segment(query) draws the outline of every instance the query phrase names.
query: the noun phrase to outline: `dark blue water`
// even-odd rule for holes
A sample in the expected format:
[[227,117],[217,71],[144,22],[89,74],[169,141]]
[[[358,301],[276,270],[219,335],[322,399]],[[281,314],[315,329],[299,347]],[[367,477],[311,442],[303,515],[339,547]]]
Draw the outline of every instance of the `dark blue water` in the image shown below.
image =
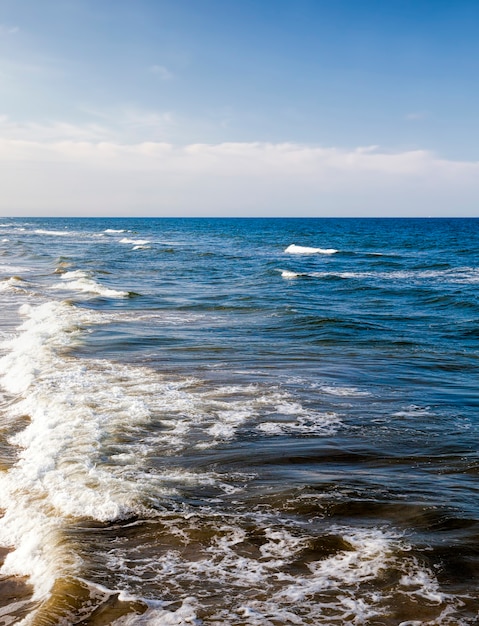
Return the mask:
[[5,615],[39,624],[183,624],[403,624],[477,624],[479,607],[478,409],[479,405],[479,219],[69,219],[0,220],[0,288],[4,342],[0,365],[3,381],[1,452],[4,564],[2,569]]

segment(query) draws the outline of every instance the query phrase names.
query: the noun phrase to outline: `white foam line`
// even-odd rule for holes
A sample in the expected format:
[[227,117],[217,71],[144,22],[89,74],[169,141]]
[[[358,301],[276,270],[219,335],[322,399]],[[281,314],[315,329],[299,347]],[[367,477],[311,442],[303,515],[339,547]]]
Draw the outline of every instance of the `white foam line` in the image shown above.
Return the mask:
[[66,230],[62,231],[57,230],[39,229],[35,229],[33,232],[36,234],[40,234],[52,236],[75,236],[79,234],[78,232],[74,232]]
[[19,274],[17,273],[26,273],[31,272],[31,268],[26,267],[22,266],[8,265],[0,265],[0,272],[12,274],[11,273]]
[[128,244],[132,244],[137,246],[141,246],[149,244],[150,242],[149,240],[135,239],[133,239],[125,237],[118,241],[121,243]]
[[279,270],[283,278],[288,279],[293,279],[299,277],[324,278],[361,279],[372,279],[386,281],[420,281],[437,280],[450,283],[467,284],[473,284],[479,282],[479,269],[475,268],[459,268],[455,270],[427,270],[423,271],[405,270],[401,270],[388,272],[380,271],[365,271],[361,272],[355,271],[331,272],[298,272],[287,270]]
[[0,523],[0,543],[16,548],[7,555],[1,572],[6,575],[28,575],[34,585],[37,596],[45,594],[57,576],[64,572],[74,572],[78,564],[63,545],[60,535],[65,518],[89,516],[94,519],[105,520],[122,517],[138,510],[138,486],[122,476],[121,466],[113,462],[111,468],[99,462],[104,450],[104,442],[119,428],[128,430],[142,424],[149,417],[140,400],[118,397],[112,401],[109,380],[97,372],[89,372],[77,361],[61,356],[62,350],[72,345],[79,334],[78,324],[85,321],[85,314],[64,304],[54,302],[35,307],[23,306],[21,312],[27,319],[20,329],[20,335],[4,344],[11,351],[0,360],[1,383],[7,391],[24,397],[10,408],[7,417],[13,422],[28,414],[30,423],[10,440],[19,449],[18,462],[7,472],[0,475],[0,507],[6,511]]
[[371,393],[367,391],[362,391],[355,387],[351,387],[331,386],[326,385],[324,386],[319,386],[320,390],[330,395],[352,397],[371,396]]
[[329,248],[328,249],[311,247],[300,246],[291,243],[284,251],[285,253],[292,254],[303,255],[318,254],[322,254],[329,255],[337,253],[338,251],[337,249]]
[[287,270],[278,270],[282,272],[281,273],[282,278],[290,280],[293,279],[297,278],[301,276],[305,276],[305,274],[291,271]]

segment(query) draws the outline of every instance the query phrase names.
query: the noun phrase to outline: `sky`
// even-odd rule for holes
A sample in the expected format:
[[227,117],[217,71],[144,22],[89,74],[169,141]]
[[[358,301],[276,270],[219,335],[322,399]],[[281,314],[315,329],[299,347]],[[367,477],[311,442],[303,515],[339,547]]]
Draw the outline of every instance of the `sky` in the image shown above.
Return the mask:
[[479,1],[471,0],[0,0],[0,216],[72,215],[125,216],[479,216]]

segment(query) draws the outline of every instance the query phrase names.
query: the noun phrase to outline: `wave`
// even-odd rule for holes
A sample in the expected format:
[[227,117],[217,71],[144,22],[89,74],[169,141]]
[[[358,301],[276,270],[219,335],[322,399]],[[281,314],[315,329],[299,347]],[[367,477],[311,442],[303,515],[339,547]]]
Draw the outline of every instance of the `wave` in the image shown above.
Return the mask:
[[61,275],[62,283],[57,283],[52,286],[52,289],[63,290],[67,289],[83,293],[96,295],[108,298],[126,298],[130,296],[130,292],[117,290],[106,287],[97,282],[91,278],[90,274],[82,270],[76,270],[74,271],[67,271]]
[[148,324],[154,323],[155,327],[170,326],[181,326],[194,324],[198,324],[202,326],[207,322],[211,325],[215,325],[221,320],[225,323],[222,317],[214,318],[213,316],[200,313],[178,312],[173,311],[149,312],[139,310],[134,312],[120,311],[103,311],[102,314],[106,321],[111,322],[129,323],[132,322],[142,322]]
[[120,243],[131,244],[135,245],[136,246],[143,246],[149,244],[150,242],[149,240],[133,239],[125,237],[120,240]]
[[76,236],[79,234],[76,232],[69,231],[67,230],[61,230],[63,231],[57,230],[39,229],[35,229],[33,232],[36,234],[39,234],[53,236]]
[[23,288],[24,282],[22,278],[15,276],[9,277],[11,278],[0,279],[0,291],[7,292],[17,292],[21,291],[23,292],[26,290]]
[[468,268],[460,268],[452,270],[410,270],[384,271],[357,271],[315,272],[299,272],[279,269],[283,278],[288,279],[301,278],[301,277],[325,279],[369,279],[383,281],[410,281],[414,282],[437,281],[445,283],[470,284],[479,283],[479,268],[470,267]]
[[13,434],[8,443],[19,451],[17,462],[0,476],[0,506],[5,512],[0,524],[0,544],[12,547],[0,569],[3,576],[27,576],[34,587],[34,599],[41,600],[49,597],[58,581],[67,577],[81,577],[82,559],[70,544],[66,533],[73,520],[91,519],[100,522],[112,522],[140,515],[144,518],[157,516],[166,502],[187,485],[204,485],[224,493],[234,493],[238,487],[213,472],[196,473],[179,467],[154,472],[148,462],[149,455],[170,456],[181,450],[208,447],[232,439],[245,424],[272,423],[270,415],[282,415],[283,422],[288,422],[292,431],[326,434],[339,425],[336,417],[310,413],[281,389],[265,389],[255,385],[201,389],[195,379],[170,380],[147,368],[122,365],[103,360],[88,360],[88,365],[68,353],[82,341],[83,329],[106,322],[103,314],[55,301],[35,306],[23,305],[19,311],[25,320],[15,336],[1,345],[5,354],[0,361],[0,381],[4,389],[16,399],[4,413]]
[[292,254],[302,255],[319,254],[323,254],[330,255],[340,252],[336,249],[331,248],[327,249],[310,247],[300,246],[294,244],[290,244],[284,251],[285,253]]
[[330,385],[319,385],[319,389],[323,392],[329,395],[337,396],[356,397],[367,396],[371,396],[371,393],[367,391],[363,391],[355,387],[334,386]]
[[283,270],[278,270],[281,271],[281,276],[286,279],[293,279],[302,276],[307,276],[307,274],[303,273],[293,272],[295,271]]
[[[96,239],[105,237],[105,233],[91,232],[87,232],[79,230],[70,230],[66,229],[64,230],[42,229],[35,229],[32,231],[28,231],[38,235],[42,235],[54,237],[76,237],[80,239]],[[17,230],[26,231],[26,228],[20,229],[14,229]]]
[[101,361],[89,361],[87,369],[79,359],[68,357],[65,352],[81,341],[81,327],[102,321],[102,317],[57,301],[35,306],[24,305],[19,312],[26,318],[16,337],[1,346],[9,352],[0,360],[1,385],[19,399],[5,415],[17,434],[10,438],[10,444],[20,449],[18,461],[10,470],[0,475],[0,506],[6,512],[0,524],[0,543],[14,548],[7,556],[1,571],[3,575],[28,576],[35,588],[35,597],[46,595],[58,577],[76,574],[81,570],[81,560],[68,546],[63,533],[69,518],[105,521],[128,518],[133,514],[150,515],[152,503],[174,493],[174,484],[203,479],[185,472],[165,473],[161,479],[144,474],[144,462],[147,446],[139,434],[152,419],[154,406],[159,413],[175,404],[177,411],[184,410],[189,402],[182,389],[189,381],[175,383],[151,378],[151,372]]
[[107,233],[121,233],[128,232],[124,229],[105,229],[104,232]]
[[31,268],[23,266],[7,265],[0,265],[0,272],[12,274],[11,273],[19,274],[20,273],[26,273],[31,272]]

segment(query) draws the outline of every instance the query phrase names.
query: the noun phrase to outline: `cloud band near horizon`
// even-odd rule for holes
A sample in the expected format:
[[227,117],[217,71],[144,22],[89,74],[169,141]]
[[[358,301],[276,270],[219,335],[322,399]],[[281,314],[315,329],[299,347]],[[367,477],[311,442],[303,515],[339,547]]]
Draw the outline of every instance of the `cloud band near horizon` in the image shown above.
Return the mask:
[[112,141],[44,140],[5,137],[0,139],[1,185],[0,214],[4,216],[90,215],[227,216],[395,216],[477,216],[479,203],[479,162],[446,160],[426,150],[388,152],[375,146],[353,148],[321,147],[292,143],[236,142],[212,144],[200,143],[181,146],[160,142],[121,143]]

